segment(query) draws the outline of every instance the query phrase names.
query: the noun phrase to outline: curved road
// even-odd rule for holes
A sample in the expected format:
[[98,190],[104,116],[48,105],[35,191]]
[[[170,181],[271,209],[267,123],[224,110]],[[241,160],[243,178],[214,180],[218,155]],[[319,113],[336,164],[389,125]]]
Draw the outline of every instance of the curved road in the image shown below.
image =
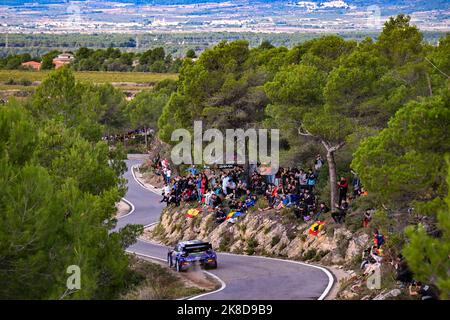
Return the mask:
[[[292,261],[253,256],[238,255],[223,253],[218,253],[218,268],[207,272],[219,278],[222,283],[222,287],[216,291],[198,296],[193,299],[209,300],[213,299],[234,300],[248,299],[253,300],[300,300],[323,299],[329,292],[333,284],[333,277],[329,271],[323,268]],[[127,224],[141,224],[147,226],[158,222],[161,210],[164,206],[159,202],[161,197],[138,183],[134,178],[131,172],[131,167],[140,163],[140,160],[127,160],[128,171],[124,174],[128,182],[128,191],[125,198],[134,206],[131,213],[122,217],[118,221],[117,228],[121,228]],[[140,240],[135,244],[129,247],[128,251],[141,255],[165,260],[167,252],[167,247]]]

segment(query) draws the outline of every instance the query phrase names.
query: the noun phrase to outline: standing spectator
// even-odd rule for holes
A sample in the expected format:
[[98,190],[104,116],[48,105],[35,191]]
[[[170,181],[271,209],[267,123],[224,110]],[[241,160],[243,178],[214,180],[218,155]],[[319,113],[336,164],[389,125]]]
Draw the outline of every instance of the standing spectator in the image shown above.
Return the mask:
[[169,166],[169,161],[166,159],[168,158],[164,158],[161,162],[162,167],[164,168],[168,168]]
[[342,177],[338,183],[339,199],[338,203],[339,207],[341,205],[342,201],[346,200],[348,188],[348,182],[346,178]]
[[195,165],[192,165],[191,167],[187,169],[188,172],[193,176],[194,176],[198,174],[198,171]]
[[168,167],[165,171],[165,179],[167,184],[170,184],[171,180],[171,169],[169,168]]
[[230,181],[230,177],[226,174],[222,176],[222,192],[226,195],[228,194],[228,190],[227,190],[229,179]]
[[353,190],[353,194],[354,198],[360,196],[361,192],[361,182],[359,178],[355,172],[353,171],[351,171],[353,175],[352,184]]
[[301,169],[299,173],[299,179],[300,189],[305,190],[307,187],[307,174]]
[[370,221],[371,221],[372,217],[373,210],[370,209],[365,211],[363,219],[363,223],[362,223],[364,228],[367,228]]
[[314,165],[314,169],[317,171],[319,171],[323,165],[323,160],[320,154],[319,153],[316,157]]
[[208,189],[206,193],[205,194],[205,205],[207,206],[211,206],[212,204],[211,198],[214,193],[211,189]]
[[311,170],[309,170],[307,176],[307,184],[308,190],[313,191],[314,187],[316,183],[316,174]]

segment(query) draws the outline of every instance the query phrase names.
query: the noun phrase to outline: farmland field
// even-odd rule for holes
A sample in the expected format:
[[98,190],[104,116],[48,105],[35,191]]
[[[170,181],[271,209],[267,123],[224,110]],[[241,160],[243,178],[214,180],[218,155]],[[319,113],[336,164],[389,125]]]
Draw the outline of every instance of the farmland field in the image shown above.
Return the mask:
[[[141,84],[155,83],[167,79],[177,79],[178,74],[162,73],[127,72],[104,72],[92,71],[80,72],[74,72],[77,80],[84,81],[91,81],[95,83],[127,82]],[[16,70],[0,70],[0,82],[3,83],[11,79],[19,81],[23,79],[33,81],[41,81],[52,71],[38,71]]]

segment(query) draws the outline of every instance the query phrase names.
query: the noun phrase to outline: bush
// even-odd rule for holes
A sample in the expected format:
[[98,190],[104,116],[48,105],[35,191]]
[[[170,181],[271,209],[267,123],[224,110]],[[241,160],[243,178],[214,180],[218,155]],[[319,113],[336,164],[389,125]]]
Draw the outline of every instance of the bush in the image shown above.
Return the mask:
[[354,233],[362,228],[362,224],[363,216],[359,211],[357,212],[351,212],[353,213],[347,215],[345,221],[345,225],[350,232]]
[[28,79],[23,78],[19,80],[19,84],[23,86],[30,86],[32,83],[32,81]]
[[289,208],[285,208],[281,209],[280,213],[283,220],[283,223],[295,222],[295,224],[298,220],[298,219],[295,215],[293,209]]
[[306,260],[310,260],[314,259],[317,253],[316,249],[314,248],[311,249],[307,251],[303,254],[303,259]]
[[233,240],[233,237],[231,233],[229,232],[228,232],[224,234],[222,239],[221,240],[219,244],[219,251],[229,251],[229,247]]
[[358,210],[362,212],[366,211],[367,210],[375,208],[379,206],[378,202],[376,200],[374,193],[370,193],[366,196],[361,196],[356,198],[352,201],[351,206],[354,211]]
[[281,237],[277,235],[276,234],[273,238],[272,236],[271,245],[273,247],[275,246],[280,242],[281,238]]
[[319,261],[327,255],[330,251],[328,250],[320,250],[316,255],[314,258],[315,261]]
[[256,239],[252,238],[247,241],[247,245],[246,254],[248,255],[252,255],[256,252],[256,248],[258,245],[258,243]]

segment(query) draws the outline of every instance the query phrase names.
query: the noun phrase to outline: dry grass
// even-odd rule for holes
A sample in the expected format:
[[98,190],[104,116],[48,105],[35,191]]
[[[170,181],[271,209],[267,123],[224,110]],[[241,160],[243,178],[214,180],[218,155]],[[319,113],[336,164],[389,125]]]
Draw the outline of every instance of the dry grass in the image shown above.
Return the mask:
[[[76,79],[82,81],[90,81],[96,83],[126,82],[135,83],[156,83],[166,79],[171,79],[175,80],[178,78],[178,74],[161,73],[127,72],[112,72],[90,71],[82,72],[76,71],[75,74]],[[4,82],[10,79],[27,79],[31,81],[42,81],[51,71],[44,70],[42,71],[14,70],[0,70],[0,82]]]
[[133,284],[125,294],[121,296],[121,299],[126,300],[149,300],[176,299],[203,293],[207,291],[198,287],[187,285],[185,281],[175,272],[157,263],[150,262],[145,260],[133,257],[131,259],[131,268],[133,272]]

